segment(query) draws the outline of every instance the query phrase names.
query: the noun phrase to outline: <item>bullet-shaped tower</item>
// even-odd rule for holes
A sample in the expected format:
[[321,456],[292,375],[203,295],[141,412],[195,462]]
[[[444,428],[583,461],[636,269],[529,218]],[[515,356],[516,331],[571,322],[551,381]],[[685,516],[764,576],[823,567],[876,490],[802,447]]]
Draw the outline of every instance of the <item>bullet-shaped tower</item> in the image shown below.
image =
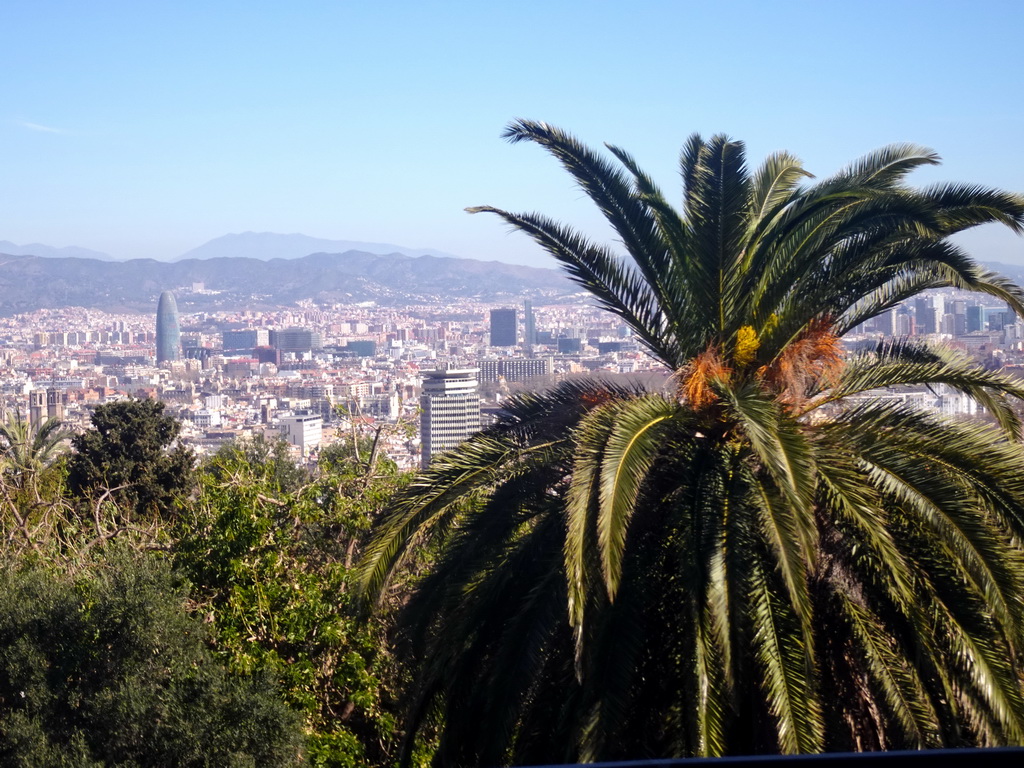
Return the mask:
[[180,326],[178,311],[174,295],[169,291],[164,291],[159,298],[156,323],[156,356],[157,364],[174,361],[181,360]]

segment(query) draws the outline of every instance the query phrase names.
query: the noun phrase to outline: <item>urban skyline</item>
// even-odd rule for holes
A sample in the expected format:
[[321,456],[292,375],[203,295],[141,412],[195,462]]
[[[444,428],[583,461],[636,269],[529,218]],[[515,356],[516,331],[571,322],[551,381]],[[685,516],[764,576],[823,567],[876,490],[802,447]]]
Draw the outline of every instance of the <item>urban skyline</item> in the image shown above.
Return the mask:
[[[131,396],[160,399],[183,424],[183,439],[204,453],[253,432],[279,436],[294,446],[296,461],[314,461],[320,447],[348,437],[345,422],[366,430],[404,422],[416,426],[412,439],[401,430],[388,430],[381,446],[404,467],[425,466],[432,455],[459,442],[493,417],[503,398],[524,388],[543,388],[571,376],[638,377],[663,387],[670,374],[652,359],[618,318],[585,302],[551,304],[525,297],[518,305],[463,302],[402,307],[305,304],[262,312],[247,310],[180,314],[180,359],[158,360],[159,313],[117,314],[78,308],[39,311],[0,320],[0,405],[9,410],[27,408],[33,418],[62,417],[73,427],[83,428],[94,405]],[[939,290],[895,307],[849,333],[844,343],[849,352],[886,338],[925,336],[1010,371],[1024,370],[1024,326],[996,301],[980,295]],[[947,391],[907,391],[882,395],[953,415],[974,416],[971,400]],[[508,334],[507,318],[515,316],[514,344],[494,345],[495,311],[500,334]],[[447,370],[461,371],[451,393],[446,391]],[[527,324],[532,318],[534,343],[528,343]]]

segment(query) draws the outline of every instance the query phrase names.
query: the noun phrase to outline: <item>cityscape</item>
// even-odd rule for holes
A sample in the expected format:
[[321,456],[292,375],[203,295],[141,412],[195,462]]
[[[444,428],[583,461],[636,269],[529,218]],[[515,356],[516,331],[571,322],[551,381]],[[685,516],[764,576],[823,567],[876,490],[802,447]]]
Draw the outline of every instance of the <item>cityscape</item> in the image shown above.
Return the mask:
[[[349,439],[352,433],[381,434],[382,448],[403,469],[428,466],[431,456],[453,448],[495,417],[504,398],[518,391],[545,389],[560,380],[590,375],[669,387],[669,372],[646,352],[625,323],[583,300],[547,304],[528,298],[511,307],[463,301],[442,306],[380,307],[368,302],[354,306],[319,306],[308,300],[273,312],[204,312],[180,315],[175,298],[206,290],[199,284],[161,292],[151,314],[118,314],[83,309],[43,310],[0,320],[3,408],[30,414],[34,423],[54,416],[79,431],[88,428],[90,410],[99,404],[132,397],[158,399],[183,426],[181,440],[203,457],[226,443],[256,435],[287,441],[297,462],[315,465],[321,447]],[[849,353],[872,348],[882,339],[921,338],[958,349],[992,369],[1016,370],[1024,366],[1024,324],[1005,305],[956,291],[934,291],[897,306],[851,331],[844,340]],[[941,385],[863,394],[863,399],[888,398],[955,417],[982,417],[975,400]],[[413,430],[386,428],[402,423]]]
[[[383,424],[410,423],[416,435],[385,431],[385,452],[403,468],[418,467],[433,454],[453,447],[486,422],[505,396],[528,387],[545,388],[558,379],[589,374],[654,378],[666,375],[632,337],[624,323],[584,301],[537,306],[528,298],[515,307],[467,303],[399,308],[367,306],[295,307],[276,311],[179,314],[174,291],[161,292],[152,314],[115,315],[95,310],[45,310],[0,321],[6,373],[2,383],[5,409],[58,417],[79,429],[87,428],[91,406],[128,397],[158,398],[183,425],[182,439],[201,455],[214,452],[223,444],[258,432],[288,440],[297,460],[315,464],[320,446],[347,439],[352,429],[371,431]],[[440,403],[453,398],[467,400],[457,427]],[[184,294],[205,289],[197,285],[177,292]]]
[[0,132],[0,768],[520,768],[552,766],[795,768],[873,761],[1019,765],[1024,757],[1024,166],[1020,69],[1024,3],[861,0],[538,2],[89,3],[11,0],[0,4],[5,56]]

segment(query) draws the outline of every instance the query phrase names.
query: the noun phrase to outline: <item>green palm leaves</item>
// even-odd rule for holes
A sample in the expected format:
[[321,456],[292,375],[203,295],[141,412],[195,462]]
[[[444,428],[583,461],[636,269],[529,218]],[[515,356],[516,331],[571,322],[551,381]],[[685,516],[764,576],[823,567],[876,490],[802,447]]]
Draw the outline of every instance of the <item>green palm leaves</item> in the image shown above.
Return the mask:
[[6,421],[0,424],[0,457],[3,461],[4,474],[8,477],[15,488],[23,488],[66,448],[71,435],[62,425],[61,421],[50,418],[37,425],[22,418],[20,413],[16,411],[7,415]]
[[[514,399],[500,422],[433,464],[382,519],[362,566],[363,594],[378,598],[424,550],[430,563],[398,618],[411,674],[409,744],[429,725],[440,729],[437,763],[471,765],[723,754],[1017,743],[1024,737],[1021,652],[1024,639],[1024,458],[1014,404],[1024,390],[1012,377],[983,370],[963,356],[905,341],[848,357],[839,339],[848,329],[923,290],[945,286],[985,292],[1024,314],[1024,291],[979,267],[946,238],[966,228],[991,221],[1022,230],[1024,199],[964,184],[915,189],[903,184],[908,172],[938,160],[929,150],[899,144],[871,154],[832,177],[814,182],[793,156],[780,152],[749,172],[742,143],[691,136],[682,153],[683,206],[677,211],[625,151],[610,146],[613,162],[547,124],[517,120],[506,135],[541,145],[559,161],[604,213],[628,253],[627,259],[539,215],[484,207],[538,242],[607,309],[619,315],[674,376],[667,391],[647,392],[592,381]],[[864,397],[879,387],[940,384],[975,400],[995,418],[995,426],[960,422]]]

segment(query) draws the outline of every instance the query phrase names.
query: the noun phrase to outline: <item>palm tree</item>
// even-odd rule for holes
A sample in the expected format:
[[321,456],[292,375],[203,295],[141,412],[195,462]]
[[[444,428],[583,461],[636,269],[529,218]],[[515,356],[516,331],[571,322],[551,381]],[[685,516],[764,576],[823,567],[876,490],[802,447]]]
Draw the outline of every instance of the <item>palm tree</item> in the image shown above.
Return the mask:
[[[378,526],[361,566],[363,594],[372,601],[392,592],[405,565],[427,547],[429,566],[399,614],[400,652],[410,671],[406,756],[421,734],[438,729],[437,765],[472,765],[749,753],[1007,744],[1024,742],[1024,451],[1013,403],[1024,388],[1008,375],[984,370],[961,354],[902,339],[849,355],[840,340],[849,330],[924,290],[945,287],[988,293],[1024,315],[1024,291],[978,266],[948,237],[989,221],[1022,231],[1024,197],[964,184],[914,189],[903,183],[909,171],[939,161],[931,151],[903,144],[874,152],[832,177],[813,182],[795,157],[780,152],[749,172],[741,142],[692,136],[682,151],[683,206],[678,212],[625,151],[608,146],[618,165],[547,124],[520,120],[508,127],[507,139],[537,143],[557,158],[612,224],[628,258],[540,215],[482,207],[533,238],[607,309],[625,320],[648,351],[672,372],[672,386],[664,393],[602,383],[570,384],[513,400],[498,423],[435,462],[396,502]],[[977,400],[993,419],[965,423],[862,395],[874,389],[906,385],[943,385]]]
[[19,410],[8,414],[5,422],[0,423],[0,457],[5,475],[16,489],[26,489],[43,469],[67,449],[71,433],[63,428],[63,422],[51,417],[36,425],[22,418]]

